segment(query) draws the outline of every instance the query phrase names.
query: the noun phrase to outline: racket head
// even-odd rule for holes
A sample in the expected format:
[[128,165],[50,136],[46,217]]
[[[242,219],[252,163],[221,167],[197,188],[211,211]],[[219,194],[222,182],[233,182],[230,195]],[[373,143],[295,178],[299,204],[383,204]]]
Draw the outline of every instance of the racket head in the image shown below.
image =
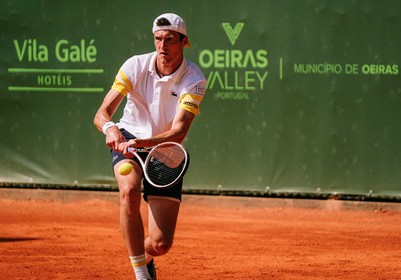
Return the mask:
[[147,157],[144,164],[144,173],[145,177],[153,186],[161,188],[167,188],[173,186],[185,173],[189,164],[189,157],[185,148],[180,144],[173,142],[164,142],[152,148]]

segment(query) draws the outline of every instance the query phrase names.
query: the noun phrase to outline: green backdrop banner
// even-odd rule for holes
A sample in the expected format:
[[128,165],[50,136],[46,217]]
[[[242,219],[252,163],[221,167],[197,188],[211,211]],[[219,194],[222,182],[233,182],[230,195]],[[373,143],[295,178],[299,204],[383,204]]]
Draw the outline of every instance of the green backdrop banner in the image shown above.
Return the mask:
[[60,1],[6,1],[0,4],[1,47],[0,114],[0,182],[28,184],[115,185],[104,137],[93,125],[93,117],[120,66],[130,56],[154,50],[151,26],[154,18],[164,12],[176,12],[186,19],[192,48],[185,50],[186,56],[202,68],[208,80],[208,90],[202,106],[202,112],[195,122],[185,143],[191,153],[191,165],[184,187],[189,190],[213,190],[332,193],[401,195],[401,81],[400,76],[401,54],[401,6],[399,1],[312,1],[239,1],[168,1]]

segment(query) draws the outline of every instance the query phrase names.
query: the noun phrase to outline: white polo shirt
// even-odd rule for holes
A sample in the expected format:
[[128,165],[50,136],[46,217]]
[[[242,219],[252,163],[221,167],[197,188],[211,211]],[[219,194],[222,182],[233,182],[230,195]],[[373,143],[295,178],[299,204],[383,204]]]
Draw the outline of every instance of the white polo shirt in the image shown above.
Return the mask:
[[181,65],[172,75],[161,77],[156,73],[156,52],[134,56],[128,59],[121,67],[116,77],[112,88],[116,90],[128,98],[121,120],[117,124],[119,128],[123,128],[138,138],[146,138],[154,136],[169,130],[171,127],[173,120],[178,108],[186,110],[195,114],[199,114],[199,107],[205,93],[206,87],[206,80],[203,74],[197,65],[184,59]]

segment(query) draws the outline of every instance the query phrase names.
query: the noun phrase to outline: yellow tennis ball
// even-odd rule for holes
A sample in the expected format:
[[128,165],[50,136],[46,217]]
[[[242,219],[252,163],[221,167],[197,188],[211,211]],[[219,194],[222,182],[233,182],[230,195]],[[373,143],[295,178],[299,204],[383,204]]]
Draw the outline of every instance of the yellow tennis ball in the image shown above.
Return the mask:
[[122,163],[118,168],[118,170],[119,174],[123,175],[127,175],[132,171],[133,167],[130,163]]

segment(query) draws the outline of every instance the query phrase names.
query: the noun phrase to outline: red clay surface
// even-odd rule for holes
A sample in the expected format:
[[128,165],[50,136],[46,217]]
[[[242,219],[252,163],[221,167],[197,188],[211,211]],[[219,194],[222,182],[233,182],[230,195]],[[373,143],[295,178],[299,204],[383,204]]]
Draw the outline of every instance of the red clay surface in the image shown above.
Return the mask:
[[[185,196],[180,213],[174,246],[167,255],[156,259],[158,280],[194,279],[199,280],[214,279],[401,279],[401,205],[388,203],[379,204],[331,201],[283,200],[279,199],[197,196]],[[119,209],[116,193],[99,194],[95,196],[86,192],[32,191],[28,194],[18,191],[18,197],[10,194],[16,191],[4,189],[0,191],[0,279],[134,279],[119,229]],[[144,202],[142,211],[146,214],[146,207]]]

